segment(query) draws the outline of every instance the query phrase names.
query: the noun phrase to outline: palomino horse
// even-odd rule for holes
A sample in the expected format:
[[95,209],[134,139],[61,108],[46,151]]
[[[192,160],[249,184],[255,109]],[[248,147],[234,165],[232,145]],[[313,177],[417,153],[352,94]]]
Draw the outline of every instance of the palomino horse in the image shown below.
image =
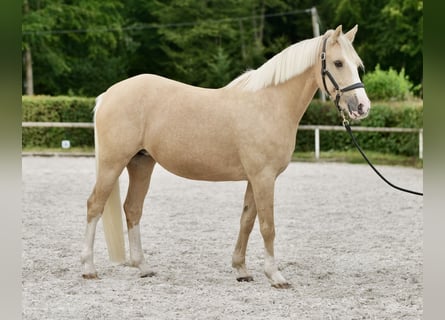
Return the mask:
[[276,178],[288,165],[295,147],[297,127],[317,89],[322,88],[331,98],[336,94],[337,107],[354,119],[365,118],[370,108],[370,102],[361,83],[357,68],[363,64],[351,44],[357,31],[357,26],[344,34],[340,25],[321,36],[294,44],[276,55],[257,69],[246,72],[223,88],[211,89],[195,87],[151,74],[138,75],[115,84],[97,98],[95,110],[95,126],[97,174],[95,187],[87,203],[87,223],[84,246],[81,257],[83,265],[83,278],[97,278],[93,257],[93,247],[97,222],[103,215],[104,229],[111,260],[123,262],[125,258],[118,179],[124,168],[128,169],[129,183],[127,196],[123,206],[127,221],[131,265],[139,268],[142,277],[152,275],[144,257],[141,243],[139,223],[152,172],[156,163],[178,176],[196,180],[219,181],[231,181],[248,180],[240,223],[240,229],[232,259],[232,266],[237,271],[237,281],[253,281],[246,268],[245,257],[248,240],[257,215],[265,249],[264,271],[272,286],[282,288],[290,286],[278,269],[274,256],[274,186]]

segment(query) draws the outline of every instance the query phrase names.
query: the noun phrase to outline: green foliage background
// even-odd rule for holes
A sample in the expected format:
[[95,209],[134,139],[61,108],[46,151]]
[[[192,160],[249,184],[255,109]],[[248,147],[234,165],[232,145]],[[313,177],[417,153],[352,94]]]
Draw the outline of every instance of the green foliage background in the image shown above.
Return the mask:
[[[410,102],[393,104],[388,102],[378,102],[373,104],[369,116],[359,122],[351,122],[351,125],[357,125],[369,127],[390,127],[413,128],[423,128],[423,104],[416,102]],[[373,151],[411,156],[418,156],[418,135],[415,133],[392,133],[370,132],[356,132],[354,133],[363,149]],[[338,111],[333,107],[332,102],[322,102],[318,100],[313,100],[299,124],[340,125],[340,121]],[[320,131],[320,150],[325,151],[344,151],[354,149],[346,132],[328,131]],[[297,143],[296,150],[301,151],[314,151],[314,131],[299,131],[297,137]]]
[[[423,0],[375,0],[371,1],[353,0],[242,0],[209,1],[175,0],[125,0],[23,0],[22,41],[23,56],[27,51],[32,57],[35,94],[97,96],[115,82],[140,73],[154,73],[194,85],[209,87],[219,87],[247,69],[256,68],[284,48],[296,42],[313,37],[310,8],[316,6],[320,19],[320,33],[342,24],[346,31],[358,23],[359,29],[354,46],[370,72],[379,64],[383,71],[392,68],[398,72],[403,69],[416,88],[423,83]],[[22,77],[24,93],[27,84],[24,64]]]
[[413,85],[405,74],[405,70],[403,68],[398,74],[394,69],[390,68],[386,71],[380,69],[380,65],[378,64],[373,72],[365,74],[363,78],[363,81],[365,85],[367,94],[371,101],[378,100],[391,100],[402,101],[411,98],[411,92]]

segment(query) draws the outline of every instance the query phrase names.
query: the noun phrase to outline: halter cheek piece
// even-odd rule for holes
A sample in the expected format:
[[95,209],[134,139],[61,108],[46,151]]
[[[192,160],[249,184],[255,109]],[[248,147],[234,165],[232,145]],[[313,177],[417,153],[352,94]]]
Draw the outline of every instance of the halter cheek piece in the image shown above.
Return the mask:
[[335,100],[335,104],[338,110],[341,112],[341,109],[339,105],[339,101],[342,93],[348,91],[349,91],[360,88],[364,88],[364,84],[361,82],[356,83],[348,86],[341,89],[332,74],[327,70],[326,65],[326,48],[327,38],[325,38],[323,42],[321,57],[322,67],[321,72],[323,83],[324,88],[327,95],[331,96],[326,84],[326,79],[325,77],[327,76],[333,85],[335,89],[336,95]]

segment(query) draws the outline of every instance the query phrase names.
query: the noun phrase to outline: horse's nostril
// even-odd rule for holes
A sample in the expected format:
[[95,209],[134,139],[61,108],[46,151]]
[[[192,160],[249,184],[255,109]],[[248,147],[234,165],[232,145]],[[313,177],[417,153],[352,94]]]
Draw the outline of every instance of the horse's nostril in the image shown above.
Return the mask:
[[363,105],[361,102],[357,107],[358,112],[361,114],[363,114]]

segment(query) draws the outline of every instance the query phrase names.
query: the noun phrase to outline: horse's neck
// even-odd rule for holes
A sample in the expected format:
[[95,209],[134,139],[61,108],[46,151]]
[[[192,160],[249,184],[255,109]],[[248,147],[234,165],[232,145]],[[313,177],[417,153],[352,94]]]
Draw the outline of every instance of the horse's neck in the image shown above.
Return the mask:
[[283,109],[295,123],[296,127],[298,125],[301,119],[318,88],[315,78],[313,68],[308,68],[303,74],[296,76],[281,84],[273,88],[278,101]]

